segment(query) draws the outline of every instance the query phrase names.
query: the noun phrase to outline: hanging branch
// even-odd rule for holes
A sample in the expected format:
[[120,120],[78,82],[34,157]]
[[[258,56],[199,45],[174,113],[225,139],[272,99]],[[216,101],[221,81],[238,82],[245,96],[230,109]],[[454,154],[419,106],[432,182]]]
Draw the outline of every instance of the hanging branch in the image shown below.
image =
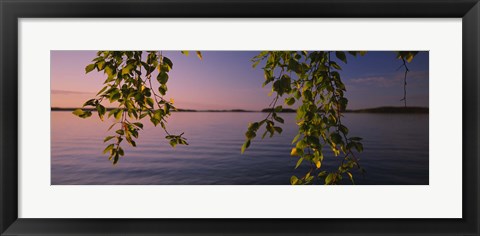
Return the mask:
[[407,84],[407,77],[409,70],[409,69],[406,64],[406,61],[404,57],[401,58],[403,63],[401,67],[403,67],[405,68],[404,79],[404,95],[403,99],[399,100],[402,101],[404,101],[404,105],[406,109],[407,105],[407,88],[406,90]]

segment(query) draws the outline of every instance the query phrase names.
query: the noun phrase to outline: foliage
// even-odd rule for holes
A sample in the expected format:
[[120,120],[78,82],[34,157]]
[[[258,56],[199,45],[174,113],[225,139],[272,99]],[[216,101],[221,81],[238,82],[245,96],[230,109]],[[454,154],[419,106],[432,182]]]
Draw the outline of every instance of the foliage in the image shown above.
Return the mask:
[[[116,119],[108,130],[115,128],[115,133],[105,138],[103,142],[108,143],[103,152],[109,155],[109,160],[116,164],[121,156],[124,156],[124,149],[120,146],[124,140],[134,148],[139,134],[139,130],[143,129],[143,123],[139,122],[147,117],[154,126],[160,125],[165,132],[171,146],[182,145],[189,145],[182,134],[177,135],[169,133],[166,126],[166,120],[170,115],[172,110],[176,109],[172,100],[168,101],[164,97],[168,91],[167,82],[169,78],[169,73],[173,67],[173,62],[159,51],[147,51],[145,56],[143,51],[99,51],[96,58],[92,59],[92,64],[87,65],[85,69],[86,74],[95,70],[103,71],[106,77],[103,88],[97,93],[96,97],[85,102],[82,109],[75,110],[73,114],[82,118],[89,118],[92,114],[91,109],[96,110],[100,119],[104,120],[105,115]],[[102,104],[106,101],[117,106],[109,111]],[[155,88],[151,81],[156,78],[159,85]],[[201,53],[197,51],[197,56],[202,59]],[[188,50],[181,53],[188,55]]]
[[[292,176],[290,180],[291,184],[312,184],[316,183],[337,184],[341,182],[343,178],[347,178],[354,184],[352,170],[356,169],[363,173],[364,169],[360,165],[356,153],[363,151],[362,138],[349,136],[349,129],[342,122],[342,112],[346,110],[348,99],[344,96],[346,89],[341,77],[342,63],[347,64],[347,54],[355,55],[365,55],[366,51],[333,51],[263,51],[252,59],[254,68],[262,62],[265,64],[263,68],[265,80],[263,86],[271,84],[272,91],[275,95],[270,105],[270,112],[265,119],[249,124],[246,134],[246,139],[241,149],[242,154],[250,146],[252,141],[261,127],[265,129],[262,139],[267,135],[271,137],[276,133],[280,134],[283,129],[276,124],[285,122],[279,114],[285,106],[291,106],[298,102],[296,121],[298,128],[298,133],[292,141],[293,146],[290,155],[298,158],[295,168],[305,163],[310,167],[307,173],[300,177]],[[338,167],[332,168],[322,168],[325,154],[329,149],[339,161]],[[411,61],[418,52],[397,52],[397,57],[403,60],[406,69],[405,60]],[[281,105],[277,103],[284,97]]]
[[[282,129],[279,125],[285,122],[279,114],[287,106],[297,105],[296,118],[298,133],[292,141],[294,146],[289,154],[298,158],[295,168],[307,163],[309,170],[302,176],[292,176],[290,180],[292,185],[321,183],[328,184],[338,184],[346,177],[354,184],[353,170],[364,172],[355,153],[363,152],[362,138],[349,135],[349,128],[342,124],[342,113],[347,109],[348,99],[344,96],[346,89],[341,77],[342,64],[347,64],[347,54],[357,57],[365,55],[366,51],[263,51],[251,60],[255,68],[261,63],[265,64],[263,68],[265,80],[263,86],[271,85],[271,93],[275,95],[269,107],[267,117],[257,122],[250,123],[245,134],[246,139],[241,149],[242,154],[248,148],[260,129],[265,128],[262,138],[282,133]],[[173,135],[167,131],[166,120],[175,108],[172,101],[167,101],[164,97],[168,89],[169,72],[173,69],[173,62],[159,51],[147,51],[145,56],[141,51],[99,51],[92,64],[87,65],[85,69],[86,73],[96,70],[103,71],[107,78],[104,82],[104,87],[97,93],[96,97],[85,102],[82,109],[75,110],[73,114],[85,119],[92,115],[91,109],[95,109],[102,121],[108,110],[101,103],[106,101],[117,106],[108,111],[108,117],[114,117],[115,121],[108,130],[117,127],[114,134],[105,138],[103,142],[110,142],[104,150],[115,165],[124,152],[120,145],[124,139],[132,146],[136,146],[134,139],[138,138],[138,131],[143,128],[143,123],[138,122],[147,117],[156,127],[159,123],[165,132],[171,146],[188,144],[183,134]],[[397,58],[402,60],[405,71],[404,99],[406,107],[406,79],[409,70],[406,63],[411,61],[418,52],[410,51],[398,51]],[[330,150],[338,160],[338,166],[328,168],[323,165],[324,155]],[[158,81],[159,87],[152,86],[152,76]],[[202,60],[202,53],[197,51],[197,56]],[[189,51],[182,51],[187,56]]]

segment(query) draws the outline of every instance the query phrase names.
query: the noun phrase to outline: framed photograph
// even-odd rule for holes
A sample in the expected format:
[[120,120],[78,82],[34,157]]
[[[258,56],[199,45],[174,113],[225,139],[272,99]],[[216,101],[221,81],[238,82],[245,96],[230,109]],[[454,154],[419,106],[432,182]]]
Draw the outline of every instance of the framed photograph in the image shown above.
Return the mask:
[[0,1],[1,25],[0,202],[0,235],[88,235],[111,234],[138,235],[431,235],[479,235],[479,154],[479,39],[480,6],[477,0],[459,1],[270,1],[53,1],[6,1]]

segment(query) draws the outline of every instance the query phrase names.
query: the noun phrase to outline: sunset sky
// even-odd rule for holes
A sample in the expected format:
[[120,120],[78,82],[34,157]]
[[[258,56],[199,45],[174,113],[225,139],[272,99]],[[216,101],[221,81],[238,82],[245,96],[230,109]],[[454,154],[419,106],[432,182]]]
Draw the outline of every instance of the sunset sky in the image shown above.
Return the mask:
[[[165,51],[162,53],[173,61],[173,68],[169,76],[167,98],[174,98],[177,108],[202,110],[207,109],[235,109],[260,110],[267,107],[272,99],[268,94],[271,87],[262,88],[264,77],[261,67],[253,68],[250,59],[259,53],[255,51],[202,51],[203,60],[198,59],[192,52],[188,57],[177,51]],[[349,55],[347,64],[340,63],[343,69],[341,75],[347,89],[346,96],[349,100],[348,109],[354,109],[384,106],[403,106],[401,99],[403,95],[403,68],[397,70],[402,64],[400,60],[396,59],[394,52],[368,52],[365,56],[355,58]],[[102,83],[106,78],[103,72],[92,72],[85,75],[85,66],[91,63],[92,59],[96,57],[96,51],[51,51],[51,107],[81,107],[84,102],[93,97],[103,87]],[[408,106],[421,106],[428,107],[429,63],[428,52],[422,52],[408,65],[410,72],[408,76],[407,95]],[[111,106],[104,104],[107,108]]]

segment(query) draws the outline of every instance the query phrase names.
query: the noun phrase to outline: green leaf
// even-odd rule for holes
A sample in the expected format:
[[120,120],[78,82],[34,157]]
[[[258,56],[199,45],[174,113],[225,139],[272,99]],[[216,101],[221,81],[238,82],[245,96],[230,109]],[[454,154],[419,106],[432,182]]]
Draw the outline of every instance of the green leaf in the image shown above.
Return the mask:
[[130,74],[134,67],[134,65],[130,64],[129,63],[126,67],[122,68],[122,71],[121,72],[122,76],[128,74]]
[[92,61],[96,61],[96,62],[104,60],[104,57],[100,57],[102,56],[98,57],[97,57],[92,60]]
[[112,91],[111,91],[109,96],[109,100],[111,103],[117,100],[121,97],[120,91],[116,89]]
[[297,99],[301,99],[300,98],[302,95],[300,90],[298,90],[294,93],[294,97]]
[[331,173],[329,174],[328,174],[325,180],[325,184],[332,184],[336,174],[335,173]]
[[283,124],[284,123],[284,119],[280,117],[275,115],[276,116],[273,116],[274,119],[279,122]]
[[163,114],[164,111],[160,109],[156,110],[155,110],[153,114],[153,117],[158,120],[162,120]]
[[296,119],[299,120],[303,119],[305,115],[305,105],[300,106],[297,110],[297,112]]
[[396,53],[398,54],[397,58],[401,58],[405,59],[408,63],[410,63],[416,55],[417,53],[418,55],[418,51],[400,51]]
[[248,129],[251,129],[253,131],[259,130],[258,129],[260,125],[258,122],[253,122],[255,123],[250,123]]
[[332,61],[331,60],[330,64],[332,67],[338,70],[341,70],[341,68],[336,62]]
[[300,73],[300,65],[297,61],[292,58],[291,58],[288,63],[288,69],[298,73],[299,71]]
[[318,169],[322,166],[321,165],[320,159],[319,161],[316,157],[314,160],[313,158],[313,161],[317,169]]
[[270,133],[270,137],[272,137],[275,131],[274,126],[272,125],[267,125],[266,128],[269,133]]
[[143,129],[143,124],[139,122],[136,122],[132,124],[134,124],[134,125],[142,129]]
[[133,127],[130,131],[131,135],[136,138],[138,138],[138,133],[137,129],[133,129]]
[[146,102],[149,107],[153,108],[154,106],[154,102],[152,98],[148,97],[147,99],[146,97]]
[[297,169],[300,165],[304,159],[302,156],[301,158],[299,158],[296,164],[295,169]]
[[168,80],[168,75],[165,71],[161,71],[158,75],[157,77],[157,81],[161,84],[166,84]]
[[342,141],[342,137],[337,133],[332,133],[330,137],[333,143],[334,142],[336,144],[340,144]]
[[274,127],[274,129],[277,133],[281,134],[283,130],[281,127]]
[[106,142],[110,140],[116,136],[107,136],[104,140],[104,142]]
[[129,144],[134,147],[136,147],[136,145],[135,141],[132,140],[130,136],[126,136],[126,139]]
[[298,149],[303,149],[307,147],[307,143],[303,140],[299,140],[301,141],[297,142],[296,147]]
[[318,177],[325,177],[327,175],[327,171],[321,171],[318,175]]
[[85,69],[86,73],[88,73],[95,69],[96,65],[94,64],[91,64],[87,65]]
[[71,113],[81,118],[87,118],[91,116],[92,115],[91,111],[84,111],[81,109],[77,109],[75,110]]
[[113,78],[114,74],[114,69],[113,69],[109,66],[107,66],[106,68],[105,66],[104,73],[107,74],[108,78]]
[[115,153],[114,158],[113,164],[115,165],[115,163],[116,165],[119,159],[119,153]]
[[105,66],[105,61],[101,60],[103,61],[99,61],[95,64],[97,64],[97,68],[100,70],[103,70]]
[[179,139],[179,143],[185,145],[189,145],[186,141],[185,139],[181,138]]
[[342,111],[346,109],[348,103],[348,99],[347,99],[343,97],[341,99],[340,97],[338,101],[340,105]]
[[120,156],[124,156],[124,150],[123,149],[119,147],[118,152],[118,153]]
[[363,147],[362,143],[360,143],[356,142],[355,145],[355,147],[358,152],[362,152],[363,151]]
[[123,110],[118,109],[115,114],[115,119],[119,120],[122,116],[123,112]]
[[241,150],[242,155],[249,146],[250,146],[250,142],[252,141],[248,140],[242,145]]
[[353,177],[353,176],[350,172],[346,172],[349,177],[350,181],[351,179],[352,184],[355,184]]
[[291,97],[285,99],[285,103],[290,106],[294,104],[295,102],[295,98]]
[[256,135],[255,131],[251,130],[248,130],[245,134],[246,138],[249,139],[253,139]]
[[169,58],[165,57],[163,57],[163,62],[168,65],[170,70],[173,69],[173,63]]
[[103,117],[106,111],[106,109],[103,105],[99,104],[97,104],[96,108],[99,116],[102,121],[103,121]]
[[343,125],[339,125],[339,130],[346,135],[347,135],[349,131],[347,127]]
[[413,59],[414,56],[409,54],[409,55],[406,56],[406,59],[409,64]]
[[103,150],[103,154],[105,154],[109,151],[113,149],[114,145],[115,144],[111,144],[109,145]]
[[336,51],[336,57],[345,63],[347,63],[347,61],[345,53],[341,51]]
[[161,95],[165,95],[167,90],[167,87],[164,85],[162,85],[158,87],[158,90]]
[[83,104],[83,107],[88,106],[95,106],[96,99],[91,99],[87,101]]
[[83,115],[84,113],[85,112],[81,109],[77,109],[75,110],[71,113],[77,116]]
[[196,51],[197,56],[201,61],[203,59],[202,55],[200,51]]
[[300,133],[296,135],[292,141],[292,143],[293,145],[296,141],[297,143],[297,140],[301,137],[302,133],[301,135]]
[[314,153],[314,157],[319,160],[322,161],[323,161],[324,157],[323,154],[324,153],[319,150],[316,150]]
[[292,148],[290,155],[293,156],[299,156],[298,150],[300,150],[296,148]]
[[169,142],[169,144],[173,147],[174,147],[178,144],[176,139],[171,139]]
[[297,184],[299,181],[299,180],[296,176],[292,176],[290,179],[290,183],[293,185]]
[[156,117],[151,117],[150,121],[155,125],[153,126],[157,126],[160,122],[160,120],[155,118]]

